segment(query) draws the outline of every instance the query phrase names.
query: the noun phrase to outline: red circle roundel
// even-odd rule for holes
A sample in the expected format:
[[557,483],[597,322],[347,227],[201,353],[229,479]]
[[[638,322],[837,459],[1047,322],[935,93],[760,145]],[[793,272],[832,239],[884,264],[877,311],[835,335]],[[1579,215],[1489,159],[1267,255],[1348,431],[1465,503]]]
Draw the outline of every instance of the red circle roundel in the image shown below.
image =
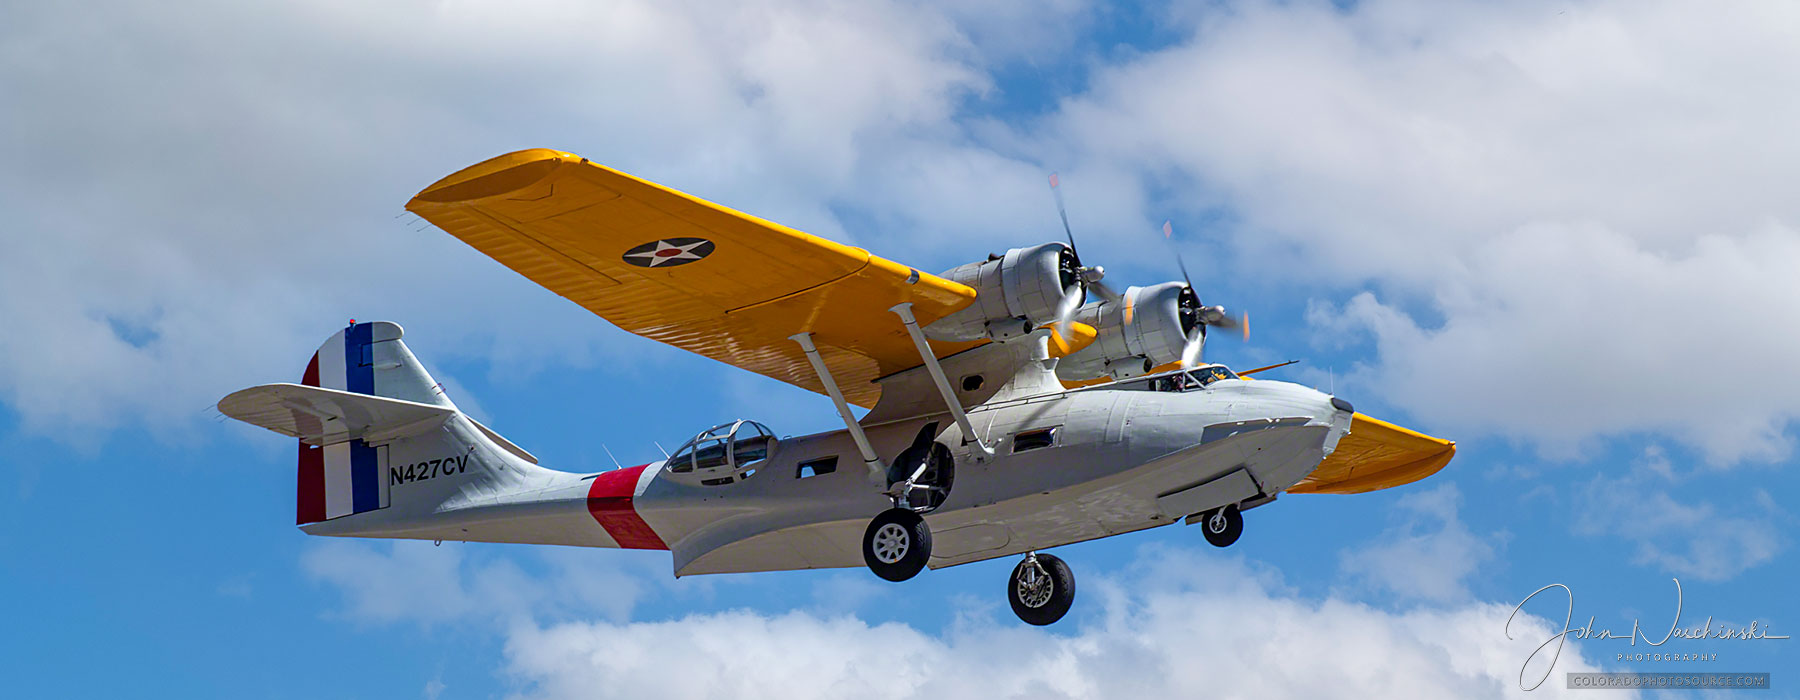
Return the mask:
[[701,238],[670,238],[651,242],[632,248],[622,255],[623,261],[637,266],[653,268],[683,265],[703,259],[713,251],[715,246],[712,241]]

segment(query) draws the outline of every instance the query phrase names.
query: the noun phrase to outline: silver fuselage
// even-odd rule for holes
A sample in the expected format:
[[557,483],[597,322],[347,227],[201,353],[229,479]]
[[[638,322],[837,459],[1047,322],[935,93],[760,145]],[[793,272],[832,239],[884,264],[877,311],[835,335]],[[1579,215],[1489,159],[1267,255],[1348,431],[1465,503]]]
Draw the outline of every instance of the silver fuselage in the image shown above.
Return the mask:
[[[875,451],[890,461],[930,422],[940,425],[934,440],[949,447],[954,460],[954,482],[943,504],[925,517],[933,533],[932,567],[961,564],[1165,525],[1222,504],[1262,505],[1312,472],[1349,429],[1352,413],[1335,407],[1329,395],[1292,383],[1230,379],[1185,392],[1158,391],[1155,377],[984,403],[969,410],[970,424],[995,453],[989,456],[942,413],[864,426]],[[676,575],[862,566],[861,536],[871,517],[890,506],[884,475],[866,471],[848,432],[841,430],[781,439],[749,478],[713,487],[670,477],[661,462],[645,465],[634,479],[630,507],[672,553]],[[395,507],[303,526],[315,535],[465,541],[519,542],[598,547],[625,546],[596,521],[590,487],[606,473],[583,475],[542,469],[498,450],[475,450],[490,476],[457,484],[404,484],[395,489],[451,488],[451,492],[403,500],[441,504],[425,512]],[[1050,445],[1018,452],[1014,435],[1055,428]],[[836,471],[800,478],[797,465],[836,455]],[[394,464],[425,456],[432,448],[403,443],[394,446]],[[458,435],[475,429],[459,420],[444,428]]]
[[[951,447],[956,462],[953,487],[943,505],[926,517],[934,534],[932,566],[941,567],[1108,536],[1170,523],[1201,510],[1226,503],[1160,498],[1243,469],[1255,491],[1251,493],[1224,491],[1230,502],[1263,502],[1311,473],[1349,427],[1351,413],[1334,408],[1328,395],[1296,384],[1270,381],[1224,380],[1187,392],[1154,391],[1149,378],[981,405],[968,412],[973,427],[996,453],[988,457],[942,413],[864,428],[879,454],[892,456],[904,449],[926,422],[946,426],[936,440]],[[860,535],[869,518],[889,505],[881,486],[862,469],[849,434],[838,431],[784,439],[752,478],[723,486],[697,486],[658,477],[637,500],[638,511],[659,533],[668,532],[678,574],[744,570],[756,560],[775,561],[797,557],[810,567],[860,566]],[[794,471],[801,462],[839,455],[837,472],[802,478]],[[1055,428],[1050,446],[1016,452],[1013,435]]]

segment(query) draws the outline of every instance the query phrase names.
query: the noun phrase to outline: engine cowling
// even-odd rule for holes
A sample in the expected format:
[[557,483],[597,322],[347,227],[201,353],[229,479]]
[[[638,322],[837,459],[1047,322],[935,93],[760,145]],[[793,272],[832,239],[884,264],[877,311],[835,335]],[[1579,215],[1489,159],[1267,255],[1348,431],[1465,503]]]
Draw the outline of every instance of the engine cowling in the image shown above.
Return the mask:
[[1036,246],[1009,250],[1003,255],[953,268],[941,276],[977,289],[976,301],[968,307],[934,322],[922,329],[929,338],[946,341],[1003,340],[1021,336],[1040,326],[1054,321],[1065,294],[1072,288],[1076,294],[1084,294],[1078,283],[1079,263],[1071,249],[1063,243],[1048,243]]
[[1145,287],[1128,287],[1117,301],[1109,300],[1083,306],[1075,320],[1095,327],[1097,339],[1087,347],[1060,360],[1055,371],[1061,380],[1074,381],[1102,378],[1123,379],[1144,374],[1154,367],[1180,360],[1189,336],[1199,326],[1201,309],[1197,296],[1187,284],[1171,282]]

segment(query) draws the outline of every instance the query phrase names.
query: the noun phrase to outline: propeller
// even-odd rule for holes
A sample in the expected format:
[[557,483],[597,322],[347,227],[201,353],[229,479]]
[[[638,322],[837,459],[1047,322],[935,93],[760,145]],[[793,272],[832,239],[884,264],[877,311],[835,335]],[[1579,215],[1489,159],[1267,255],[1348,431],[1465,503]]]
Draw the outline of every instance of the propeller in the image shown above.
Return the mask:
[[1082,267],[1072,230],[1067,217],[1065,205],[1061,193],[1058,173],[1052,172],[1049,176],[1049,183],[1061,222],[1067,237],[1070,255],[1062,261],[1065,286],[1056,314],[1055,331],[1064,341],[1070,341],[1074,338],[1069,325],[1085,300],[1085,290],[1088,284],[1086,269]]
[[1049,183],[1061,222],[1065,230],[1071,252],[1079,262],[1078,252],[1066,212],[1066,208],[1060,190],[1059,174],[1052,172],[1049,176]]
[[1055,328],[1058,334],[1066,340],[1073,337],[1067,329],[1086,300],[1085,290],[1092,290],[1108,301],[1117,301],[1121,296],[1102,282],[1105,272],[1102,266],[1085,267],[1081,263],[1061,192],[1059,175],[1053,171],[1047,179],[1068,241],[1070,256],[1065,262],[1065,278],[1070,279],[1058,308]]
[[1180,313],[1184,326],[1188,326],[1186,343],[1181,356],[1181,368],[1186,369],[1198,364],[1208,326],[1229,330],[1239,330],[1243,341],[1249,341],[1249,318],[1247,310],[1235,318],[1227,314],[1223,306],[1205,306],[1200,303],[1189,273],[1179,250],[1172,242],[1172,223],[1166,220],[1162,228],[1166,240],[1170,240],[1178,266],[1182,273],[1186,288],[1180,299]]

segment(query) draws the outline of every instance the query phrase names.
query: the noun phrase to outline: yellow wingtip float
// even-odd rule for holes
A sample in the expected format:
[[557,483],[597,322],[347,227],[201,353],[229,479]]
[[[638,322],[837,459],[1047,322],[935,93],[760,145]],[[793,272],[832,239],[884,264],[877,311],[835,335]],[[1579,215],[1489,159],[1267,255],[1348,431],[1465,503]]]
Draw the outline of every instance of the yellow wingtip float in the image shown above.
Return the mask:
[[1438,472],[1453,458],[1456,450],[1454,442],[1434,437],[1361,414],[1355,413],[1349,432],[1341,438],[1336,448],[1313,473],[1289,489],[1289,493],[1355,494],[1389,488],[1415,482]]

